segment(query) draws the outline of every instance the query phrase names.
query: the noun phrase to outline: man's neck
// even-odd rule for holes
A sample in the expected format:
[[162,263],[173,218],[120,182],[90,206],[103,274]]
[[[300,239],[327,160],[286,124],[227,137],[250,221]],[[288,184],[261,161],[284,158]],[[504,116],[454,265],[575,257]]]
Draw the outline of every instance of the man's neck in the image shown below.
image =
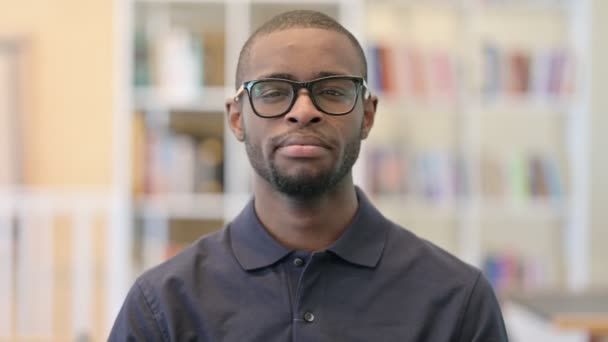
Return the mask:
[[297,250],[319,251],[324,250],[333,244],[342,234],[352,220],[358,208],[358,202],[351,175],[349,175],[331,191],[317,198],[308,199],[294,198],[278,192],[262,179],[256,179],[255,188],[255,209],[258,217],[271,236],[288,249]]

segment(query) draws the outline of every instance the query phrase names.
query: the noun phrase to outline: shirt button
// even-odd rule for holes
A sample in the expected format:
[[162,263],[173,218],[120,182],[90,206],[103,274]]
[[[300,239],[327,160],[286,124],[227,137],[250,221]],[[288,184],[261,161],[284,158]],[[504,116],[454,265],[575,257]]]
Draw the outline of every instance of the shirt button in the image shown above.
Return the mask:
[[313,322],[315,317],[314,316],[311,312],[306,312],[304,315],[304,319],[305,321],[310,323]]
[[293,260],[293,264],[297,267],[300,267],[304,265],[305,262],[304,261],[302,258],[296,258]]

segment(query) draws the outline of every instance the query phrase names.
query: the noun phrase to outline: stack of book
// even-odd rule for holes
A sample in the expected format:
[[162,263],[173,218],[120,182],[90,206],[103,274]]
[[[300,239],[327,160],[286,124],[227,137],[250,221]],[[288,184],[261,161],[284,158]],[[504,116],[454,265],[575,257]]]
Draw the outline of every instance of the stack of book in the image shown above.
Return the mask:
[[538,258],[526,257],[518,254],[511,250],[503,250],[487,254],[484,259],[482,268],[484,274],[488,279],[498,294],[504,294],[510,292],[516,292],[540,289],[549,285],[551,275],[549,266]]
[[224,160],[223,141],[221,137],[213,136],[197,136],[178,133],[162,128],[146,126],[143,122],[143,115],[137,115],[134,124],[135,135],[134,150],[134,190],[136,194],[193,193],[223,192],[223,174]]
[[563,181],[561,175],[559,164],[556,158],[546,155],[525,155],[517,154],[506,160],[499,160],[494,158],[488,157],[483,158],[481,171],[482,179],[482,191],[485,196],[493,198],[503,198],[507,197],[517,201],[525,202],[531,199],[538,199],[558,202],[563,198],[564,188]]
[[207,86],[224,86],[224,40],[223,33],[208,32],[202,35],[194,33],[179,27],[175,27],[168,31],[151,35],[142,30],[135,33],[134,50],[134,86],[139,87],[155,87],[164,99],[176,101],[187,101],[197,96],[201,89]]
[[489,101],[504,98],[520,98],[525,97],[539,101],[548,102],[556,99],[561,100],[567,100],[573,93],[575,80],[574,63],[572,54],[566,47],[558,47],[551,49],[541,49],[534,51],[530,51],[522,49],[506,49],[492,43],[486,43],[483,48],[483,77],[482,91],[484,99]]
[[455,101],[458,87],[457,58],[446,51],[439,49],[425,49],[418,47],[387,44],[370,45],[368,52],[370,69],[370,83],[373,89],[388,96],[397,96],[417,102],[432,102],[451,103]]
[[450,202],[466,196],[468,191],[468,179],[464,160],[447,151],[419,151],[413,152],[396,145],[376,146],[371,149],[366,159],[367,173],[367,187],[373,195],[401,195],[410,196],[430,202]]

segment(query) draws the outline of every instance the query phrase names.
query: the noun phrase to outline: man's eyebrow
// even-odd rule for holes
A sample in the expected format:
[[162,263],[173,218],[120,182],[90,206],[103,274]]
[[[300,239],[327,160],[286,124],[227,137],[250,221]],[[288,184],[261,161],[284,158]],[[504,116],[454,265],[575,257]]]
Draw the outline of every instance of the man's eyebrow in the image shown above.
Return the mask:
[[[298,80],[294,75],[287,73],[270,73],[268,74],[264,74],[259,76],[258,79],[273,78],[283,79],[295,81],[299,81]],[[350,75],[345,73],[339,72],[326,71],[322,71],[315,74],[314,73],[313,79],[324,77],[333,76],[346,76]]]
[[342,73],[338,72],[322,71],[318,73],[314,76],[317,78],[332,76],[348,76],[349,74]]
[[257,78],[259,79],[274,78],[292,80],[296,81],[296,77],[290,74],[284,73],[272,73],[268,74],[261,75]]

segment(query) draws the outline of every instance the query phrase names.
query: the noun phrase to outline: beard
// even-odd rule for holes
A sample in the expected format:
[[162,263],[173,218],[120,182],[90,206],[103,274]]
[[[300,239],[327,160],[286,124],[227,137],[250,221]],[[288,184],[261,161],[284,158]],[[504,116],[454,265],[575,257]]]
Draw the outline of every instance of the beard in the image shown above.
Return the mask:
[[359,155],[361,142],[358,135],[354,135],[354,137],[346,143],[342,157],[335,160],[338,165],[334,165],[318,172],[301,172],[291,175],[281,170],[277,165],[273,154],[266,160],[264,157],[261,146],[252,143],[245,134],[245,140],[246,151],[251,164],[256,173],[270,184],[277,191],[291,197],[305,199],[318,197],[331,191],[338,185],[351,170]]

